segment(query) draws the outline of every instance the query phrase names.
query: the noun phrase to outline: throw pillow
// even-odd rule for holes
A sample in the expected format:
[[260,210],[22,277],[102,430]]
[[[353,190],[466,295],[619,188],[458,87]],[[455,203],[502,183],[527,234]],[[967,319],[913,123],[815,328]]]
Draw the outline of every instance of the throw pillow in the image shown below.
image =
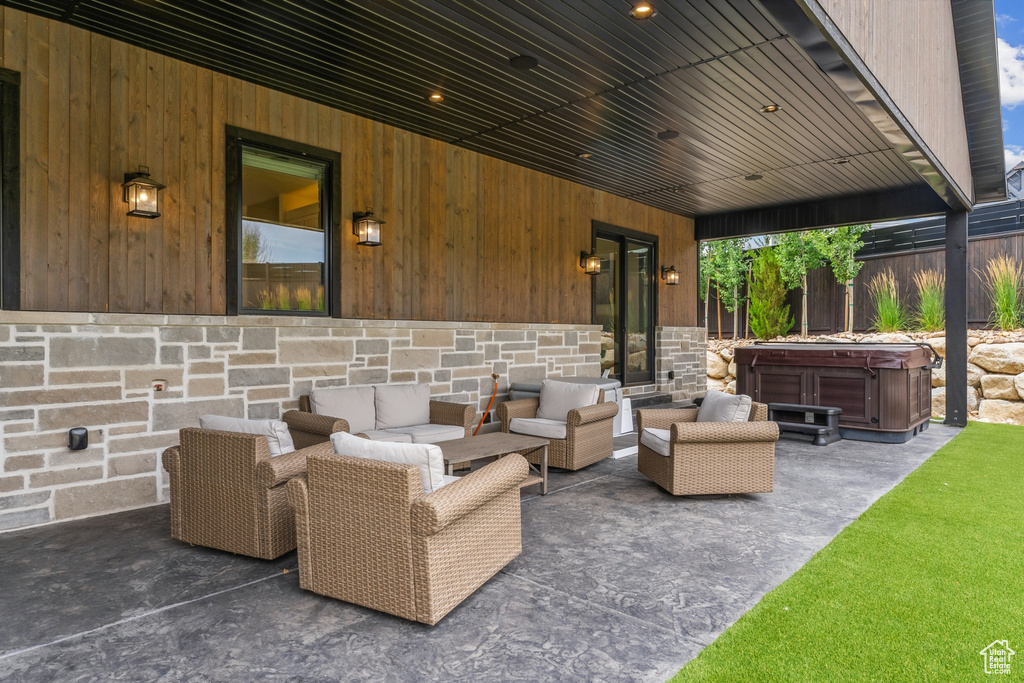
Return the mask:
[[698,410],[696,422],[743,422],[748,421],[751,410],[751,397],[746,395],[732,395],[711,389],[706,395]]
[[376,430],[380,430],[430,424],[430,384],[404,384],[402,385],[380,385],[375,387]]
[[600,388],[594,385],[576,384],[547,379],[543,381],[541,388],[537,418],[566,422],[568,411],[596,404],[600,393]]
[[414,465],[418,467],[424,491],[429,494],[445,485],[443,453],[438,446],[431,444],[402,443],[370,440],[343,432],[338,432],[331,435],[331,441],[336,454],[360,458],[379,460],[393,463]]
[[286,423],[278,420],[251,420],[212,415],[202,415],[200,419],[200,428],[213,430],[248,434],[261,435],[266,437],[271,456],[276,456],[292,452],[296,449]]

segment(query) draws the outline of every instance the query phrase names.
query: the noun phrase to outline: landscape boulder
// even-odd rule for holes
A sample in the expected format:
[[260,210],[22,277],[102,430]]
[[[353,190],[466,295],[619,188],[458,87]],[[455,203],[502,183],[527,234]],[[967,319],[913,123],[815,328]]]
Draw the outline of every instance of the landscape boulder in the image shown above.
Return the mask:
[[1020,397],[1014,383],[1015,377],[1010,375],[988,374],[981,378],[981,387],[983,399],[995,399],[1016,400]]
[[729,365],[718,353],[711,351],[706,351],[707,361],[707,373],[708,377],[718,379],[725,378],[728,374]]
[[1003,344],[980,344],[974,348],[969,357],[969,361],[989,372],[1015,375],[1024,372],[1024,343],[1005,343]]
[[990,422],[1014,424],[1024,424],[1024,402],[995,399],[984,399],[980,401],[979,414],[979,419]]

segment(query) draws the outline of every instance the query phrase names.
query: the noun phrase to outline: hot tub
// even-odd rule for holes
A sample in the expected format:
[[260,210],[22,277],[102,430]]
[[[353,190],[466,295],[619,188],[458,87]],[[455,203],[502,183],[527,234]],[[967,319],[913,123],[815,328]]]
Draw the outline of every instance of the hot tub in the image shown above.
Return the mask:
[[839,421],[842,438],[900,444],[927,428],[931,412],[931,368],[941,366],[941,358],[926,344],[790,343],[765,343],[735,349],[737,393],[750,395],[755,401],[766,403],[783,403],[838,407],[843,411]]

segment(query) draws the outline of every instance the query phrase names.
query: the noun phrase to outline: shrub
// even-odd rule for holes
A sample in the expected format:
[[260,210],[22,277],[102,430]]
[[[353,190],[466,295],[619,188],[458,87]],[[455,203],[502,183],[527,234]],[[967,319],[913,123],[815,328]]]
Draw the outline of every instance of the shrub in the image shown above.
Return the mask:
[[869,281],[868,288],[875,314],[872,320],[872,328],[880,332],[894,332],[908,329],[908,316],[904,305],[899,299],[899,283],[894,273],[890,269],[877,274]]
[[291,303],[290,290],[285,284],[278,284],[275,291],[277,302],[277,308],[281,310],[291,310]]
[[307,311],[311,310],[312,302],[312,296],[309,288],[305,286],[295,289],[295,296],[298,310],[303,311]]
[[939,271],[931,269],[916,273],[913,278],[919,294],[919,300],[914,317],[916,325],[920,330],[930,332],[943,330],[945,326],[944,295],[945,277]]
[[762,249],[754,254],[750,279],[748,283],[748,290],[750,298],[749,317],[751,329],[759,339],[770,339],[787,334],[795,321],[790,314],[790,306],[785,303],[787,288],[783,281],[779,262],[774,249]]
[[1022,312],[1021,289],[1024,284],[1024,268],[1007,255],[1002,255],[989,260],[984,272],[979,274],[989,295],[993,310],[991,320],[992,324],[1002,330],[1013,330],[1022,326]]

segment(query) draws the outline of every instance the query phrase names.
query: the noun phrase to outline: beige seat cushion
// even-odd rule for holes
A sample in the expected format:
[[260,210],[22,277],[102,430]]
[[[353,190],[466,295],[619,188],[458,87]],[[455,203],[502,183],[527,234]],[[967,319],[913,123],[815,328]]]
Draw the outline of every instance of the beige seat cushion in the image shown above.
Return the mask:
[[436,443],[458,439],[465,438],[465,429],[460,426],[426,424],[406,427],[398,427],[387,430],[388,433],[397,433],[411,437],[411,443]]
[[567,431],[566,422],[541,418],[514,418],[510,421],[509,430],[515,433],[528,435],[551,439],[565,439]]
[[375,387],[374,403],[376,412],[376,424],[374,428],[378,430],[386,430],[401,427],[408,427],[430,423],[430,384],[406,384],[404,385],[380,385]]
[[412,437],[408,434],[401,433],[389,430],[373,430],[366,432],[359,432],[364,436],[370,440],[403,443],[412,443]]
[[438,446],[430,444],[399,443],[365,439],[345,432],[338,432],[331,435],[331,441],[336,454],[403,464],[415,465],[419,470],[424,491],[429,494],[445,485],[443,453]]
[[696,422],[744,422],[748,421],[752,405],[751,397],[746,395],[731,395],[711,389],[706,395],[698,410]]
[[596,404],[600,393],[600,388],[593,385],[565,383],[554,380],[544,380],[541,388],[537,418],[566,422],[568,411]]
[[376,417],[374,407],[375,388],[371,386],[354,386],[350,387],[336,387],[317,389],[312,390],[309,396],[311,411],[316,414],[340,418],[348,421],[351,433],[367,432],[376,428]]
[[659,454],[667,457],[671,454],[670,430],[666,429],[644,428],[640,438],[640,443]]
[[276,420],[251,420],[212,415],[202,415],[200,419],[200,428],[205,429],[248,434],[261,435],[266,437],[271,456],[277,456],[295,451],[293,440],[285,422]]

